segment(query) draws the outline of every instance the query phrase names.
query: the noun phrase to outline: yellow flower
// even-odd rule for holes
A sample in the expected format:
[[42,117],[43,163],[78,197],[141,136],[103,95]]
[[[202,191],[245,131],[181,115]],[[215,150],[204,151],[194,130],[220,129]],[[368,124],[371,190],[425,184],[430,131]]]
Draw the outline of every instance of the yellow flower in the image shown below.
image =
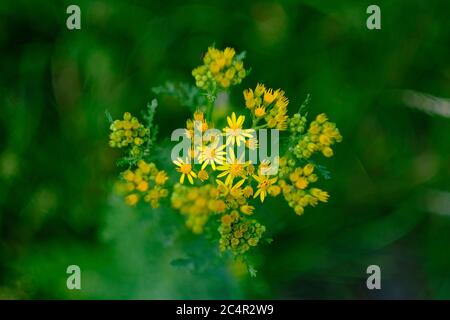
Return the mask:
[[[122,176],[126,181],[124,185],[126,193],[131,193],[125,197],[125,202],[129,205],[134,205],[143,197],[144,201],[150,202],[151,206],[155,208],[158,207],[160,198],[165,198],[168,194],[168,190],[162,187],[168,178],[164,171],[159,171],[154,163],[148,163],[143,160],[137,162],[137,167],[134,172],[129,169],[123,172]],[[150,199],[148,194],[155,195]]]
[[136,205],[137,201],[138,203],[139,198],[137,194],[131,194],[126,197],[125,196],[125,201],[128,205],[132,206]]
[[228,47],[224,49],[223,55],[225,59],[226,64],[232,63],[231,62],[231,61],[235,54],[235,50],[232,48]]
[[229,215],[223,215],[221,219],[222,224],[226,225],[230,225],[233,221],[232,217]]
[[200,88],[204,90],[212,89],[217,87],[225,89],[231,85],[235,85],[241,82],[246,75],[247,74],[243,66],[243,62],[236,57],[234,48],[227,48],[222,51],[212,47],[210,47],[204,56],[203,61],[204,64],[194,69],[192,73],[196,81],[196,85]]
[[273,89],[269,89],[264,92],[264,102],[267,104],[271,104],[276,98],[276,91],[274,94]]
[[269,178],[268,176],[262,175],[256,176],[258,175],[253,175],[253,177],[258,183],[257,190],[255,194],[254,193],[254,198],[260,196],[261,202],[263,202],[267,194],[269,187],[273,185],[277,180],[277,177],[273,178]]
[[186,175],[188,179],[191,184],[193,184],[193,178],[197,177],[196,173],[193,171],[192,166],[189,162],[188,164],[186,159],[186,161],[184,161],[180,158],[179,158],[175,161],[173,161],[174,164],[178,166],[177,171],[181,173],[180,180],[179,180],[182,185],[184,181]]
[[316,188],[312,188],[311,190],[311,194],[315,197],[320,201],[323,202],[327,202],[329,197],[329,195],[326,191],[322,191],[321,189]]
[[308,181],[305,177],[301,177],[295,182],[295,186],[299,189],[305,189],[308,185]]
[[304,212],[304,208],[302,206],[298,205],[294,207],[294,210],[297,215],[302,215]]
[[222,165],[217,167],[218,171],[223,171],[216,177],[219,178],[226,176],[225,184],[229,186],[230,184],[231,186],[235,178],[240,177],[244,178],[246,175],[246,170],[245,170],[248,165],[248,163],[242,162],[242,156],[241,159],[237,159],[234,154],[234,152],[231,148],[230,153],[230,160],[232,161],[228,161]]
[[333,150],[329,147],[325,147],[322,151],[323,155],[326,157],[332,157],[333,155]]
[[148,182],[144,181],[142,181],[137,185],[136,189],[142,192],[144,192],[148,190]]
[[254,192],[252,187],[251,186],[247,186],[243,189],[243,193],[244,197],[248,198],[253,195]]
[[269,187],[268,192],[271,196],[278,196],[281,192],[281,187],[277,185],[273,185]]
[[253,93],[252,89],[247,89],[243,91],[244,99],[246,103],[246,107],[250,109],[251,109],[255,106],[255,102]]
[[255,95],[259,97],[260,96],[265,92],[265,86],[262,84],[258,83],[255,89]]
[[319,142],[323,145],[329,146],[331,143],[331,142],[330,138],[326,135],[323,134],[319,136]]
[[259,141],[255,138],[250,138],[245,141],[245,146],[250,149],[253,150],[257,149],[259,145],[258,142]]
[[145,174],[151,173],[150,172],[151,168],[150,164],[149,164],[142,160],[140,160],[137,165],[138,165],[139,169],[141,169],[141,172]]
[[303,169],[303,173],[305,176],[309,176],[314,170],[314,165],[310,163],[308,163]]
[[204,120],[204,116],[203,112],[197,110],[197,111],[194,112],[194,119],[195,121],[199,121],[203,122]]
[[265,107],[263,106],[256,108],[254,112],[254,113],[257,118],[261,118],[262,117],[266,114]]
[[230,195],[235,198],[239,198],[242,196],[243,192],[240,188],[245,181],[245,179],[243,179],[238,182],[233,186],[234,185],[228,185],[218,179],[216,179],[216,183],[218,184],[218,188],[224,197],[225,196]]
[[253,206],[249,205],[244,205],[240,207],[241,211],[241,212],[247,215],[252,215],[255,208]]
[[203,146],[201,149],[199,157],[199,162],[203,163],[201,167],[203,171],[209,163],[214,171],[215,169],[216,171],[216,164],[221,164],[226,160],[224,156],[226,152],[222,150],[227,146],[225,145],[218,146],[215,144],[211,144],[208,146]]
[[130,112],[125,112],[123,116],[123,120],[115,120],[110,126],[111,132],[109,136],[109,145],[114,148],[130,147],[130,154],[136,156],[141,154],[143,150],[139,147],[144,143],[144,139],[148,138],[150,132],[149,129],[139,122],[137,118],[131,116]]
[[217,200],[215,200],[214,205],[214,211],[218,212],[222,212],[226,210],[226,205],[224,201],[219,199]]
[[321,113],[323,114],[319,114],[316,118],[316,121],[320,124],[322,124],[328,121],[328,119],[325,113]]
[[245,120],[245,116],[240,116],[237,118],[235,113],[233,112],[231,117],[227,117],[228,127],[225,127],[224,130],[227,137],[226,144],[228,145],[233,144],[237,144],[237,146],[240,146],[240,143],[245,141],[246,138],[252,138],[251,129],[242,129]]
[[123,174],[123,178],[128,181],[130,181],[130,182],[134,180],[134,173],[130,170],[126,170]]
[[312,175],[309,175],[307,179],[308,179],[308,182],[312,183],[317,182],[318,178],[319,177],[315,174],[310,174]]
[[157,173],[155,177],[155,183],[159,185],[163,185],[168,179],[168,177],[165,171],[162,170]]
[[198,177],[202,182],[208,179],[209,177],[208,173],[204,170],[203,169],[199,171],[197,175]]

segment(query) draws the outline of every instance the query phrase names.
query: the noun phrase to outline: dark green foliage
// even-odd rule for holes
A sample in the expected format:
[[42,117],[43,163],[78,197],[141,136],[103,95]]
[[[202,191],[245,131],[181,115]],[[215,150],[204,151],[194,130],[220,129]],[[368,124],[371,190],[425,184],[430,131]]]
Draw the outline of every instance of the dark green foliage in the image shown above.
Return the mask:
[[[365,26],[367,1],[216,1],[212,2],[108,1],[78,1],[82,11],[82,30],[69,32],[65,25],[67,1],[1,1],[0,7],[0,298],[315,298],[450,298],[450,261],[446,248],[450,240],[450,219],[447,202],[450,190],[450,119],[406,104],[402,91],[406,89],[449,99],[450,33],[448,26],[449,0],[377,1],[382,11],[382,31],[369,31]],[[282,199],[269,199],[264,206],[255,210],[274,243],[259,245],[250,265],[258,270],[257,277],[234,278],[228,269],[229,257],[220,257],[216,244],[206,237],[195,237],[184,228],[183,218],[166,203],[160,209],[151,211],[148,207],[127,208],[111,191],[120,169],[115,166],[121,152],[108,147],[108,112],[115,118],[127,111],[136,116],[156,94],[159,102],[156,114],[147,114],[159,128],[151,131],[156,140],[147,147],[160,168],[170,169],[171,130],[182,127],[191,110],[206,108],[208,101],[196,88],[182,83],[192,83],[191,70],[201,63],[202,54],[213,41],[219,49],[231,45],[238,52],[247,51],[245,64],[253,70],[227,101],[217,101],[219,115],[245,108],[241,91],[262,82],[271,87],[284,89],[290,100],[290,113],[295,113],[309,92],[314,101],[303,112],[310,118],[323,111],[336,123],[344,137],[333,158],[317,168],[325,178],[332,171],[332,180],[321,179],[320,186],[330,192],[330,201],[297,217]],[[374,293],[365,289],[366,267],[377,263],[382,269],[382,292]],[[81,265],[83,291],[70,291],[65,287],[67,265]]]

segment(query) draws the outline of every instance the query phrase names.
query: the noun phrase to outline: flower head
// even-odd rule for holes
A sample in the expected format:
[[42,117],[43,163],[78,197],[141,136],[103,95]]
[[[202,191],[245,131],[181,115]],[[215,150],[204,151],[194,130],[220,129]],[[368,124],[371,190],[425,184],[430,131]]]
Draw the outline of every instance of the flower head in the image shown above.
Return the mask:
[[245,116],[236,117],[236,115],[233,111],[231,117],[227,117],[228,126],[224,128],[226,136],[226,145],[234,144],[232,145],[237,144],[237,146],[240,146],[240,143],[243,142],[245,143],[246,138],[252,138],[252,129],[243,129],[243,125],[245,120]]
[[218,170],[222,172],[216,176],[219,178],[226,176],[225,184],[230,185],[233,183],[234,179],[238,177],[245,178],[246,174],[246,168],[248,165],[248,163],[242,161],[243,154],[240,159],[236,158],[233,150],[231,148],[230,153],[230,161],[228,161],[222,165],[217,167]]
[[261,202],[263,202],[267,194],[270,187],[277,181],[277,177],[271,178],[265,175],[253,175],[253,177],[258,183],[257,190],[254,195],[254,199],[255,198],[259,196],[261,200]]
[[217,87],[222,89],[226,89],[233,85],[239,84],[246,75],[247,73],[241,60],[236,54],[235,49],[227,47],[223,51],[210,46],[203,59],[204,64],[194,69],[192,72],[198,87],[204,90],[208,90]]
[[129,169],[122,173],[122,177],[124,181],[124,192],[129,194],[125,197],[125,201],[128,205],[133,206],[137,204],[141,198],[146,202],[149,202],[153,208],[157,208],[161,198],[167,197],[168,191],[164,186],[168,178],[166,172],[162,170],[158,170],[154,163],[148,163],[141,159],[137,164],[137,168],[133,170]]
[[197,177],[196,173],[194,172],[192,166],[188,161],[183,161],[180,157],[176,160],[172,162],[178,167],[177,171],[181,173],[180,180],[179,180],[181,184],[183,184],[186,176],[191,184],[193,184],[193,178]]
[[226,152],[222,150],[227,146],[225,145],[217,146],[217,144],[212,143],[207,146],[202,146],[200,151],[199,160],[202,164],[202,171],[206,168],[208,164],[213,168],[211,169],[216,170],[216,164],[221,164],[226,160],[224,156],[225,156]]

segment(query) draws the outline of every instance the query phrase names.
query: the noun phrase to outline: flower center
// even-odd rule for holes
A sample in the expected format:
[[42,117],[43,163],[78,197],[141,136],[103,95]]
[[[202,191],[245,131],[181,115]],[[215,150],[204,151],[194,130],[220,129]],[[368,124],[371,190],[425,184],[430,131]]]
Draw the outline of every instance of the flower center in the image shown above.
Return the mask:
[[244,168],[242,164],[239,164],[235,163],[230,165],[230,174],[235,177],[240,176],[243,174],[243,170]]
[[260,189],[267,189],[271,184],[271,182],[267,179],[263,181],[260,184]]
[[230,127],[227,131],[227,134],[234,136],[238,136],[242,134],[242,128],[236,124],[234,124],[234,125]]
[[192,167],[190,164],[182,164],[179,170],[180,170],[180,172],[184,174],[188,174],[191,171]]

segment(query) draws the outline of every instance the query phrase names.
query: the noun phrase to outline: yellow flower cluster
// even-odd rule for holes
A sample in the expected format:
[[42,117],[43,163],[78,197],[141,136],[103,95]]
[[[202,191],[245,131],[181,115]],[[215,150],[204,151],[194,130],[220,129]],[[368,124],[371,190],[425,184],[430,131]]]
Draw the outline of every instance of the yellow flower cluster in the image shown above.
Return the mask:
[[[234,49],[228,48],[222,51],[210,46],[203,59],[203,64],[192,71],[197,87],[207,91],[207,105],[198,108],[207,112],[195,111],[192,117],[186,121],[185,135],[192,144],[181,157],[173,160],[174,168],[179,174],[179,183],[175,184],[171,196],[171,206],[184,216],[187,228],[196,234],[203,232],[211,217],[219,220],[220,251],[230,250],[234,255],[242,255],[260,242],[266,227],[253,218],[257,201],[263,203],[266,198],[282,195],[296,214],[301,215],[307,206],[314,206],[321,202],[327,202],[329,197],[327,192],[312,186],[319,179],[314,170],[324,171],[307,160],[315,153],[321,152],[326,158],[333,155],[332,146],[343,139],[334,123],[330,122],[325,114],[320,114],[307,126],[306,116],[298,113],[288,117],[289,101],[283,90],[268,88],[258,83],[254,89],[248,89],[243,92],[246,109],[250,114],[251,125],[246,124],[246,115],[233,112],[227,117],[225,126],[215,130],[207,130],[215,127],[213,113],[218,92],[241,82],[247,73],[242,62],[242,55],[237,56]],[[127,147],[131,155],[122,160],[136,168],[122,173],[126,204],[135,205],[142,199],[157,208],[161,199],[168,196],[168,190],[163,187],[168,179],[166,172],[157,169],[155,165],[139,159],[150,154],[150,148],[155,138],[151,131],[155,105],[152,101],[145,121],[149,123],[147,129],[128,112],[124,114],[123,119],[114,121],[111,126],[110,146],[120,148]],[[260,158],[256,164],[243,158],[253,155],[250,151],[259,149],[264,141],[258,141],[256,131],[264,128],[288,131],[289,139],[279,141],[285,144],[279,149],[286,150],[286,155],[270,160]],[[267,169],[278,163],[278,172],[268,176]],[[299,112],[307,105],[308,97]],[[203,93],[193,89],[194,95]],[[198,140],[196,133],[202,134]]]
[[243,254],[251,248],[257,245],[266,229],[265,226],[261,225],[257,220],[240,217],[238,211],[234,210],[230,213],[222,216],[221,220],[221,224],[219,228],[220,238],[219,242],[220,250],[224,251],[228,249],[235,255],[239,255]]
[[235,50],[232,48],[227,48],[222,51],[210,46],[207,52],[204,56],[203,61],[204,64],[194,69],[192,73],[195,79],[197,87],[198,87],[204,90],[211,90],[217,87],[224,89],[226,89],[233,85],[239,84],[246,75],[246,71],[241,60],[236,57]]
[[[189,183],[194,184],[194,180],[197,179],[203,182],[209,179],[212,173],[218,170],[217,178],[225,178],[226,185],[232,185],[236,178],[243,178],[253,172],[247,170],[248,164],[236,158],[233,152],[228,155],[231,160],[227,162],[225,148],[229,145],[235,145],[239,146],[242,144],[251,149],[256,144],[248,145],[248,141],[254,139],[252,133],[253,129],[242,129],[245,121],[245,116],[238,116],[233,112],[231,117],[227,117],[228,126],[224,128],[222,134],[210,135],[204,134],[199,144],[194,144],[195,140],[194,135],[194,125],[200,125],[202,133],[208,129],[209,125],[205,120],[202,112],[196,111],[194,114],[194,120],[189,119],[187,122],[186,136],[191,139],[192,144],[190,152],[185,159],[179,158],[172,162],[177,166],[176,170],[180,173],[180,182],[182,185],[187,177]],[[226,143],[220,145],[219,141],[225,135]],[[201,164],[200,170],[194,168],[194,162]]]
[[246,107],[251,110],[253,118],[255,123],[259,122],[260,119],[264,118],[269,128],[274,128],[283,131],[287,129],[288,121],[287,109],[289,102],[281,89],[274,90],[270,88],[267,89],[263,84],[258,84],[254,90],[250,89],[246,89],[243,93],[245,101]]
[[228,208],[232,210],[240,210],[243,214],[248,215],[252,215],[253,213],[254,207],[248,204],[248,199],[252,196],[254,191],[250,184],[243,188],[242,187],[246,179],[242,179],[234,185],[228,185],[221,181],[217,179],[216,181],[217,185],[217,189],[219,193],[219,197],[224,200]]
[[307,164],[303,167],[295,167],[295,161],[288,161],[286,157],[282,157],[280,160],[280,170],[279,174],[280,178],[278,184],[281,188],[285,199],[298,215],[304,214],[304,207],[317,205],[319,201],[322,202],[327,202],[329,196],[328,193],[317,188],[310,188],[309,185],[317,181],[318,177],[314,172],[314,165],[310,163]]
[[137,118],[132,116],[129,112],[125,112],[123,116],[123,120],[115,120],[110,126],[110,130],[112,131],[109,136],[109,145],[114,148],[131,147],[131,155],[136,156],[141,153],[141,147],[144,143],[148,137],[149,133],[149,129],[139,122]]
[[[188,119],[186,122],[186,136],[191,139],[195,138],[194,137],[194,129],[197,130],[203,134],[206,130],[208,130],[209,126],[206,120],[205,121],[204,113],[200,111],[196,111],[193,116],[193,119]],[[194,126],[197,125],[197,127]]]
[[157,169],[155,163],[148,163],[143,160],[139,160],[137,167],[134,171],[130,170],[127,170],[122,173],[122,177],[125,182],[123,186],[125,191],[128,195],[125,197],[125,201],[128,205],[133,206],[137,204],[140,199],[142,199],[147,202],[154,208],[159,207],[160,199],[168,196],[168,190],[164,188],[166,182],[168,177],[165,171]]
[[226,211],[226,206],[224,201],[218,198],[218,190],[210,184],[198,187],[188,187],[177,184],[175,184],[171,199],[172,207],[180,211],[180,213],[186,216],[186,223],[187,227],[197,234],[202,233],[205,225],[212,213],[220,213]]
[[342,141],[342,137],[335,123],[329,122],[327,116],[324,114],[319,114],[314,121],[312,121],[308,130],[302,137],[294,148],[293,153],[299,158],[309,159],[311,155],[317,152],[321,152],[326,157],[333,157],[333,151],[331,147],[334,143]]

